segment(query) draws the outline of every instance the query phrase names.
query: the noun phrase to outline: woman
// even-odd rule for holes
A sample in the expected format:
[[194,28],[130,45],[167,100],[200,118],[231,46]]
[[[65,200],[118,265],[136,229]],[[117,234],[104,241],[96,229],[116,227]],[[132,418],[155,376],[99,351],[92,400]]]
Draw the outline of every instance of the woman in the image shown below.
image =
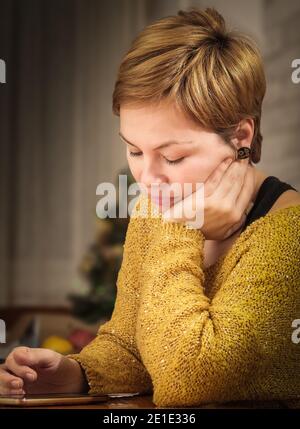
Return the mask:
[[[153,393],[153,402],[159,406],[191,406],[209,402],[223,402],[235,400],[294,400],[300,395],[300,346],[291,341],[293,320],[300,318],[300,272],[299,259],[300,195],[293,187],[254,167],[260,160],[262,136],[260,130],[261,108],[265,92],[265,79],[261,57],[251,40],[241,34],[227,31],[222,17],[213,9],[199,10],[194,8],[162,19],[145,28],[138,36],[121,64],[113,96],[113,110],[120,118],[120,136],[127,146],[127,155],[130,168],[136,181],[143,185],[143,192],[134,207],[126,236],[122,266],[118,275],[116,303],[111,319],[100,327],[97,337],[77,355],[63,356],[49,350],[17,348],[7,358],[0,372],[1,394],[52,392],[130,392]],[[173,183],[193,185],[188,194],[172,194],[170,199],[154,198],[152,190]],[[195,217],[201,211],[203,223],[198,228],[190,227],[191,218],[187,218],[179,209],[188,201]],[[205,183],[201,200],[197,183]]]

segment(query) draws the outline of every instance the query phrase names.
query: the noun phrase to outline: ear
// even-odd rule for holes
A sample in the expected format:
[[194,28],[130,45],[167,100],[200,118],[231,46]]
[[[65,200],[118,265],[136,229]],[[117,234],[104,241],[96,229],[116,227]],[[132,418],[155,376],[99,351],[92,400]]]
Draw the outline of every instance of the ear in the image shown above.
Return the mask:
[[[254,120],[251,118],[248,118],[241,120],[237,127],[235,134],[235,137],[231,140],[232,144],[236,147],[236,151],[242,147],[246,147],[251,148],[251,144],[253,139],[254,131]],[[252,163],[250,159],[249,158],[249,162],[252,166]]]
[[232,142],[235,146],[238,149],[242,147],[246,147],[251,148],[251,145],[254,133],[254,121],[252,118],[249,118],[241,120],[237,127],[236,131],[235,136],[232,140]]

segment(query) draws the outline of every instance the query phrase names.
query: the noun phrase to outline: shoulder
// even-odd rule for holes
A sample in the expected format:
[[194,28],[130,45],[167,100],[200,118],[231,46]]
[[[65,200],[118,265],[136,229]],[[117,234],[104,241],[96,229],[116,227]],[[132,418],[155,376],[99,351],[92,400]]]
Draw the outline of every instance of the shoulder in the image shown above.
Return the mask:
[[280,209],[291,207],[295,206],[300,205],[300,193],[294,190],[290,189],[282,193],[280,196],[273,205],[268,213],[272,213]]
[[228,264],[228,270],[234,274],[234,280],[239,279],[243,282],[251,278],[256,285],[259,283],[262,287],[262,294],[268,289],[273,294],[274,284],[276,283],[288,289],[290,285],[295,285],[295,288],[299,294],[300,278],[300,203],[298,205],[282,208],[272,213],[269,213],[253,222],[241,235],[235,248],[235,253],[228,256],[225,260]]
[[266,215],[261,217],[250,225],[250,228],[253,227],[253,230],[258,230],[269,229],[274,231],[287,229],[292,231],[298,235],[300,234],[300,201],[297,203],[295,200],[295,204],[291,205],[292,204],[277,206],[276,210],[270,210]]
[[300,247],[300,193],[292,189],[289,189],[281,194],[267,213],[249,225],[243,233],[245,241],[258,242],[262,247],[265,243],[265,246],[271,247],[273,242],[276,247],[278,239],[279,240],[287,245],[294,241],[296,241]]
[[269,212],[264,216],[253,222],[244,232],[243,244],[253,252],[257,252],[265,259],[268,255],[276,260],[285,259],[285,255],[288,255],[296,264],[296,260],[300,258],[300,201],[298,204],[277,208],[277,210]]

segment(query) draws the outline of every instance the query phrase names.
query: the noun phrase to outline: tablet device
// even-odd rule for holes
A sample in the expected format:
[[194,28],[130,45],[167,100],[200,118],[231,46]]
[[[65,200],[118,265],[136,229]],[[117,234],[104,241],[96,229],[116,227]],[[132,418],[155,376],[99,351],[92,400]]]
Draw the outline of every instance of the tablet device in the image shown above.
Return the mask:
[[140,393],[115,393],[113,394],[90,395],[88,394],[56,394],[34,395],[1,396],[0,397],[0,407],[3,406],[31,407],[38,406],[65,405],[75,405],[96,403],[103,402],[107,401],[113,398],[128,397],[134,396]]

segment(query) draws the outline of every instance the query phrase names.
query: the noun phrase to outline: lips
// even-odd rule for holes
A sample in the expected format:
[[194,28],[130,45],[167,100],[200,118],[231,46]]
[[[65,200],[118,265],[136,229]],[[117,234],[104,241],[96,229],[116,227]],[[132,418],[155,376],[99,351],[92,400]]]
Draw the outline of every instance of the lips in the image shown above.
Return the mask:
[[163,206],[169,205],[172,206],[174,202],[174,197],[172,196],[168,198],[167,198],[160,196],[159,197],[155,196],[151,196],[151,198],[152,202],[156,204],[156,205]]

